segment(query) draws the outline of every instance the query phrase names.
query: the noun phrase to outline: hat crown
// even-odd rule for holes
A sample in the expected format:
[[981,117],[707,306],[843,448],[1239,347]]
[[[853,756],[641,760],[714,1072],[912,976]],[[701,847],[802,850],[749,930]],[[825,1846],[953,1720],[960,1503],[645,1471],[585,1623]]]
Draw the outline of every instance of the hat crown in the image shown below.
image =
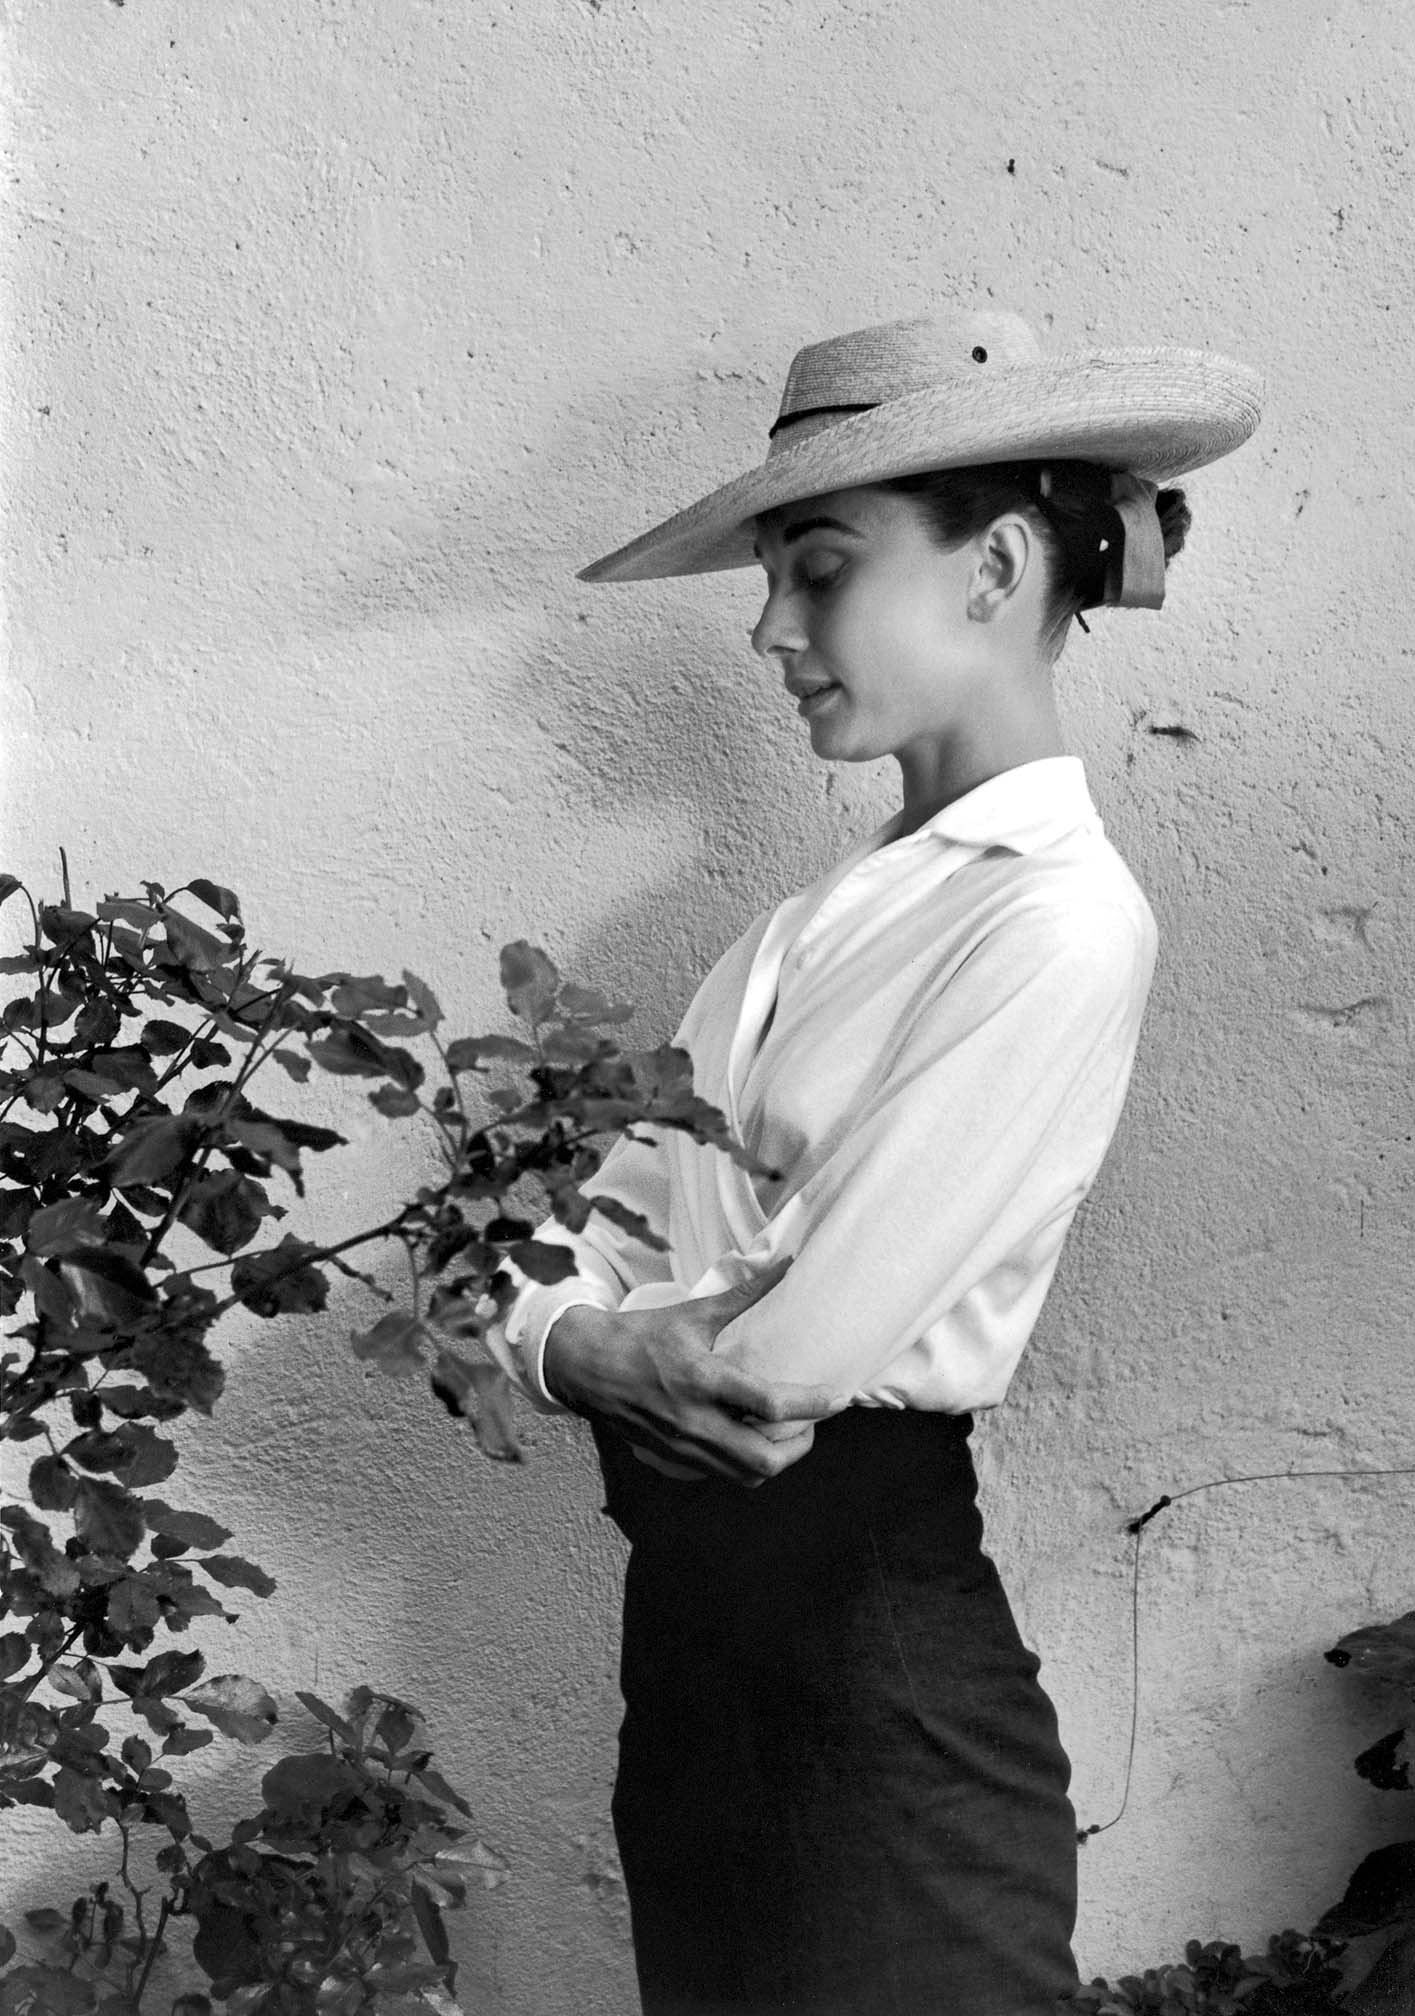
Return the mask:
[[[923,317],[864,328],[805,347],[797,353],[789,369],[777,424],[824,409],[874,406],[1003,364],[1036,364],[1044,355],[1035,333],[1022,317],[1005,311],[984,311],[940,317]],[[794,427],[788,430],[789,438],[801,438]]]

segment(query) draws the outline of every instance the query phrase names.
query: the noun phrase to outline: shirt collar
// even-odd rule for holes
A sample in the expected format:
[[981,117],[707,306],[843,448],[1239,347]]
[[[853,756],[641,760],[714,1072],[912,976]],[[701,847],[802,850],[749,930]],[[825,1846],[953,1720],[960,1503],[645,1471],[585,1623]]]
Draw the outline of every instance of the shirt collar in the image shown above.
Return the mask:
[[[1022,856],[1039,850],[1087,823],[1099,824],[1099,816],[1089,793],[1081,759],[1065,755],[1032,760],[997,774],[945,806],[910,837],[932,836],[944,844],[959,844],[980,849],[1003,847]],[[902,821],[902,812],[887,824],[878,839],[887,845]]]

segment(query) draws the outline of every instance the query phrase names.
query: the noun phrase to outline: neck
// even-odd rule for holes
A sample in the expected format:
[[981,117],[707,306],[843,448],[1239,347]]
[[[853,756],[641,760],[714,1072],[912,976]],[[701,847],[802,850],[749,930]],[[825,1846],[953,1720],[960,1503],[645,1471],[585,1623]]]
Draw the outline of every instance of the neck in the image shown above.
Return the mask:
[[999,709],[981,719],[969,719],[928,744],[911,745],[894,753],[900,766],[903,795],[903,819],[900,835],[912,832],[953,801],[998,774],[1027,762],[1066,753],[1049,684],[1044,691],[1033,692],[1025,706]]

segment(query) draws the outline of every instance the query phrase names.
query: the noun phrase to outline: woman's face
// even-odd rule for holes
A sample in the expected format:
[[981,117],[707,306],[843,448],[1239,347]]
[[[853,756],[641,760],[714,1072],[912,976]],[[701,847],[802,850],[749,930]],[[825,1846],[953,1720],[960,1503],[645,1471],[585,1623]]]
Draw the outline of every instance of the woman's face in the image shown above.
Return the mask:
[[813,751],[824,759],[862,761],[934,746],[958,734],[985,683],[996,675],[996,641],[989,626],[971,619],[982,559],[978,540],[947,550],[935,543],[912,499],[885,489],[865,487],[841,490],[781,507],[758,520],[757,552],[767,574],[768,596],[752,635],[753,648],[778,670],[809,726]]

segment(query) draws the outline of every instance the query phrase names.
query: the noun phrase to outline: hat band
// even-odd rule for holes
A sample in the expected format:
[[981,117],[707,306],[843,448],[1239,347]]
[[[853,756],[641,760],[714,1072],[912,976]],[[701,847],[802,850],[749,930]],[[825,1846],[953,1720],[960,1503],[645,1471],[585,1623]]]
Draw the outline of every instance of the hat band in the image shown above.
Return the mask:
[[831,405],[806,408],[780,415],[769,431],[768,441],[774,441],[778,432],[804,421],[825,418],[840,418],[863,412],[875,410],[877,402],[865,402],[853,404]]

